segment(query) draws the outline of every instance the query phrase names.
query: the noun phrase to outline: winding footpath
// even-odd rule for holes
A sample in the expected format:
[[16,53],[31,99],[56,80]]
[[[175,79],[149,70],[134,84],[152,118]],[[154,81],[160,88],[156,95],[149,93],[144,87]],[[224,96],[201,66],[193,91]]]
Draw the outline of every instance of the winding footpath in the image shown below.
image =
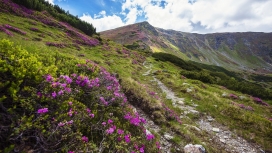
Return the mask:
[[[206,116],[197,121],[197,127],[193,125],[184,125],[186,126],[193,127],[194,129],[208,133],[209,139],[211,142],[226,152],[235,153],[265,153],[259,146],[249,143],[244,139],[238,136],[234,132],[230,131],[227,127],[217,122],[210,116]],[[153,75],[153,81],[157,83],[158,87],[166,94],[166,98],[172,101],[173,106],[178,107],[184,111],[184,113],[180,115],[180,118],[188,118],[187,115],[189,113],[200,113],[194,108],[198,106],[194,104],[194,107],[190,106],[184,104],[184,98],[177,97],[174,92],[173,92],[168,88],[159,80]],[[162,145],[162,152],[166,152],[166,153],[170,152],[171,144],[170,140],[173,138],[173,133],[167,133],[162,136],[160,141]],[[141,116],[147,119],[146,128],[156,132],[160,132],[160,127],[154,124],[154,123],[142,110],[135,108],[139,114]],[[152,69],[152,64],[145,62],[144,61],[143,66],[149,70],[143,74],[144,76],[151,75]],[[186,83],[185,85],[190,85]]]

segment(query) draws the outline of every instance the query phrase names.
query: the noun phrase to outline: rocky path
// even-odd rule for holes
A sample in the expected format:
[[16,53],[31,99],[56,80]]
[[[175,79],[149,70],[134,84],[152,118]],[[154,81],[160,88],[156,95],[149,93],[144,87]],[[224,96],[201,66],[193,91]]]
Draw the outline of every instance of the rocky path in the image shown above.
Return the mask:
[[[238,136],[233,132],[229,131],[227,127],[222,125],[215,121],[212,117],[208,116],[201,118],[197,123],[197,127],[193,125],[187,125],[185,126],[190,126],[195,128],[197,130],[202,131],[206,131],[208,134],[211,142],[218,146],[218,147],[223,149],[225,152],[236,153],[264,153],[260,147],[249,143],[244,139]],[[161,90],[165,93],[166,93],[166,97],[167,99],[171,99],[172,101],[173,106],[178,107],[183,110],[184,110],[184,112],[180,117],[182,118],[187,117],[188,112],[189,113],[200,113],[194,108],[198,106],[194,104],[194,107],[190,106],[184,104],[184,98],[177,97],[174,92],[173,92],[168,88],[159,80],[154,76],[152,76],[153,78],[154,79],[150,81],[155,81]],[[162,138],[161,140],[161,144],[163,144],[162,149],[163,152],[170,152],[171,143],[168,141],[173,138],[173,135],[169,134],[165,134]],[[146,124],[146,128],[154,131],[157,132],[160,130],[160,127],[154,124],[154,122],[140,110],[138,108],[137,110],[143,117],[147,118],[148,123]],[[149,70],[142,75],[148,76],[146,75],[151,75],[152,69],[152,64],[149,64],[145,62],[144,61],[143,66]]]

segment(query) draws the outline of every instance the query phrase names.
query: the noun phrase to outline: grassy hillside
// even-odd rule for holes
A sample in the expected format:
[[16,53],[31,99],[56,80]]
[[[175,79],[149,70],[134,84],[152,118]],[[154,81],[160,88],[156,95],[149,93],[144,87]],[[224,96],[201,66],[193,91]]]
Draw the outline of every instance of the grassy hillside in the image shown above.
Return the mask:
[[[249,95],[238,91],[231,90],[214,83],[210,83],[197,78],[185,77],[185,73],[191,72],[191,63],[186,63],[182,67],[174,62],[177,57],[172,57],[166,61],[159,60],[140,50],[129,49],[110,40],[100,39],[98,35],[89,36],[70,25],[54,18],[45,11],[32,11],[32,19],[17,14],[23,12],[24,7],[16,5],[7,0],[1,0],[1,5],[8,5],[9,7],[1,7],[0,18],[0,139],[0,152],[77,152],[81,151],[90,152],[145,152],[151,153],[156,152],[163,152],[163,137],[167,132],[174,136],[168,140],[174,148],[170,152],[180,152],[187,143],[202,144],[208,152],[219,152],[223,149],[220,144],[209,140],[211,136],[205,131],[198,132],[193,128],[188,128],[188,125],[196,126],[199,119],[211,116],[220,124],[224,125],[251,143],[261,146],[262,150],[271,151],[272,115],[271,99],[262,100],[253,94]],[[179,117],[186,112],[181,108],[174,106],[165,93],[158,86],[153,77],[161,81],[178,96],[184,98],[185,105],[191,106],[198,104],[196,108],[199,114],[188,113],[184,118]],[[143,62],[152,63],[153,67],[149,74],[144,75],[149,69],[144,66]],[[151,120],[160,127],[154,130],[147,121]],[[136,112],[133,106],[143,111],[147,118],[143,118],[141,113]],[[192,66],[194,70],[206,71],[200,66]],[[15,13],[10,7],[16,7]]]

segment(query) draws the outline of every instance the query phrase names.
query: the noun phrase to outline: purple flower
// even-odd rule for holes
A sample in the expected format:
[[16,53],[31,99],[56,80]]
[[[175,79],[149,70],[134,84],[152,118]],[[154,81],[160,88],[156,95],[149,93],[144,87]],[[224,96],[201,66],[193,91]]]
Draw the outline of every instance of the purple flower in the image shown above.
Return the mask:
[[88,115],[92,118],[94,118],[94,114],[90,114]]
[[71,88],[65,88],[65,90],[68,94],[69,93],[71,92]]
[[112,134],[114,132],[114,128],[110,127],[112,128],[107,129],[106,132],[108,134]]
[[68,117],[69,115],[71,117],[73,114],[72,108],[71,108],[68,113]]
[[74,153],[74,151],[68,151],[68,153]]
[[122,133],[123,135],[124,131],[120,129],[119,130],[118,128],[117,133],[121,135]]
[[129,114],[131,113],[127,113],[124,117],[127,121],[128,120],[132,118],[133,117]]
[[42,93],[41,92],[37,92],[37,97],[38,95],[40,99],[42,97]]
[[130,135],[128,134],[124,136],[124,138],[127,144],[128,143],[130,142]]
[[144,153],[144,147],[142,147],[138,150],[142,153]]
[[155,138],[153,134],[147,134],[146,137],[147,140],[151,140]]
[[87,143],[88,141],[88,137],[84,136],[83,135],[82,140],[83,142]]
[[70,125],[73,124],[73,120],[71,120],[66,123]]
[[107,90],[111,90],[112,88],[112,86],[108,86],[107,89]]
[[48,112],[48,108],[42,108],[38,110],[37,113],[39,114],[43,114]]
[[58,95],[62,95],[64,92],[65,91],[61,90],[58,92]]
[[55,91],[51,94],[54,99],[57,95]]
[[158,142],[156,142],[156,145],[159,150],[160,148],[160,143]]
[[68,102],[68,103],[71,107],[73,103],[72,102]]
[[88,107],[86,110],[89,114],[91,111]]
[[112,124],[113,122],[110,118],[108,121],[108,124]]
[[102,125],[105,126],[106,124],[106,122],[102,122]]
[[61,122],[57,124],[59,125],[57,126],[61,127],[65,125],[66,124]]
[[49,73],[46,77],[46,81],[49,82],[50,82],[54,79],[53,78]]

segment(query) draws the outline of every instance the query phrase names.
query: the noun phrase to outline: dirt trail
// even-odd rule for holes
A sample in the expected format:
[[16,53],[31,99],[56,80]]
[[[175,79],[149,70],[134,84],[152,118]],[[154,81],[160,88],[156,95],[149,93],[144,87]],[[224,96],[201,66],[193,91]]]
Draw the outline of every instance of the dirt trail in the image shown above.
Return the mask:
[[[197,128],[193,125],[187,125],[185,126],[190,126],[195,128],[198,130],[202,131],[206,131],[209,135],[210,141],[220,148],[222,148],[225,152],[236,153],[264,153],[264,152],[260,147],[247,142],[246,140],[238,136],[233,132],[229,131],[227,127],[222,125],[214,120],[211,116],[206,116],[197,121]],[[184,98],[177,97],[174,92],[173,92],[168,88],[159,80],[154,76],[152,76],[154,80],[150,81],[155,81],[160,88],[165,94],[166,92],[166,97],[167,99],[171,99],[172,101],[173,106],[178,107],[183,110],[184,110],[184,113],[179,117],[183,118],[187,117],[188,112],[189,113],[200,113],[194,108],[198,106],[196,104],[194,107],[190,106],[184,104]],[[165,144],[162,149],[163,152],[169,152],[170,150],[171,144],[168,140],[172,138],[174,136],[170,134],[166,134],[162,137],[161,142],[161,144]],[[147,118],[148,123],[146,126],[147,129],[150,129],[156,131],[156,132],[160,130],[160,127],[154,124],[154,122],[146,115],[141,110],[137,109],[138,113],[142,115],[143,117]],[[152,69],[152,64],[145,62],[144,61],[143,66],[149,70],[142,75],[148,76],[146,75],[151,75]]]

